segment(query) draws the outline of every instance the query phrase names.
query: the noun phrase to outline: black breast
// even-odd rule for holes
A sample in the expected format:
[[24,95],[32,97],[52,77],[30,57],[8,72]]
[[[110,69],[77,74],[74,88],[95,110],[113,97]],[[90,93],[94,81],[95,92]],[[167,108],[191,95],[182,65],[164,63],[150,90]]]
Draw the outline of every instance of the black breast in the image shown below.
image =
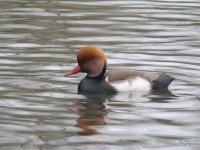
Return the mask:
[[84,79],[82,79],[78,86],[78,92],[84,93],[97,94],[103,94],[112,93],[116,93],[116,91],[110,84],[106,82],[104,78],[94,78],[86,76]]

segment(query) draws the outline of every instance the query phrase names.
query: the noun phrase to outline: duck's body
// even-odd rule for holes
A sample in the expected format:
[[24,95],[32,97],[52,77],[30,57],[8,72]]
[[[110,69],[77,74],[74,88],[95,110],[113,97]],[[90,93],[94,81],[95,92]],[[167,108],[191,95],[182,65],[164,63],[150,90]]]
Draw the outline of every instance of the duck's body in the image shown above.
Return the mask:
[[112,93],[132,91],[147,91],[163,89],[167,89],[169,85],[174,79],[174,78],[166,74],[160,73],[154,73],[138,72],[122,69],[117,69],[106,72],[107,63],[106,62],[106,58],[102,50],[101,49],[94,46],[88,46],[84,48],[83,48],[78,52],[77,57],[78,63],[79,65],[74,69],[64,76],[68,76],[79,72],[86,72],[87,76],[81,80],[78,86],[78,90],[79,92],[96,94],[105,93]]
[[[87,76],[81,80],[81,81],[78,86],[78,90],[79,92],[90,93],[111,93],[122,92],[141,91],[145,91],[158,90],[166,88],[167,89],[169,84],[173,81],[174,78],[168,75],[164,74],[159,74],[155,73],[147,74],[140,72],[135,72],[127,70],[111,70],[101,78],[102,77],[91,77]],[[152,76],[147,76],[150,75]]]

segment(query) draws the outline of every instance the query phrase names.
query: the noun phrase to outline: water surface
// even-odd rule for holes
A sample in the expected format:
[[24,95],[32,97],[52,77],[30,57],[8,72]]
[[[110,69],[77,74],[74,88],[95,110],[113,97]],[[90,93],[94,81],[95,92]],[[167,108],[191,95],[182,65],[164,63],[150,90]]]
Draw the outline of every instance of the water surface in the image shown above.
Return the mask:
[[[158,150],[200,150],[200,95],[200,41],[200,0],[158,0],[92,1],[36,0],[1,0],[0,11],[0,149],[5,150],[18,149],[16,150],[27,149],[41,150],[52,149],[58,150],[67,149],[110,149],[119,150],[123,149]],[[108,57],[109,68],[128,68],[132,70],[167,72],[176,78],[169,88],[170,92],[145,94],[137,93],[123,93],[115,95],[101,95],[91,96],[77,94],[77,86],[84,74],[80,74],[64,79],[64,73],[76,65],[76,53],[78,49],[87,45],[97,45],[104,49]]]

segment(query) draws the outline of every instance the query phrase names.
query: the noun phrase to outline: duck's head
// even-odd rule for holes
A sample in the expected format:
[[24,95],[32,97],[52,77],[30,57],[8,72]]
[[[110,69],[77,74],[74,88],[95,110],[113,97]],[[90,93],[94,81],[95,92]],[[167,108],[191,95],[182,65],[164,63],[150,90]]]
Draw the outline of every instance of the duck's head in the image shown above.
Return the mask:
[[104,75],[104,72],[107,66],[106,57],[106,56],[102,49],[95,46],[87,46],[85,47],[80,49],[78,53],[77,54],[77,58],[78,66],[77,66],[69,72],[65,74],[65,77],[75,74],[79,72],[85,72],[90,77],[96,77],[102,74],[103,73]]

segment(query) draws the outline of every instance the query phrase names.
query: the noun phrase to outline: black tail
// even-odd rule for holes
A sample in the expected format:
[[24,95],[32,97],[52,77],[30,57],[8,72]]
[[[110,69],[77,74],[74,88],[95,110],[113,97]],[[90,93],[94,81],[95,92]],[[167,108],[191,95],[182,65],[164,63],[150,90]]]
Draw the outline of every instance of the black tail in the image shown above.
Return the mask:
[[157,90],[161,89],[168,88],[169,84],[175,79],[171,76],[166,74],[161,74],[158,76],[159,77],[154,80],[153,81],[153,90]]

